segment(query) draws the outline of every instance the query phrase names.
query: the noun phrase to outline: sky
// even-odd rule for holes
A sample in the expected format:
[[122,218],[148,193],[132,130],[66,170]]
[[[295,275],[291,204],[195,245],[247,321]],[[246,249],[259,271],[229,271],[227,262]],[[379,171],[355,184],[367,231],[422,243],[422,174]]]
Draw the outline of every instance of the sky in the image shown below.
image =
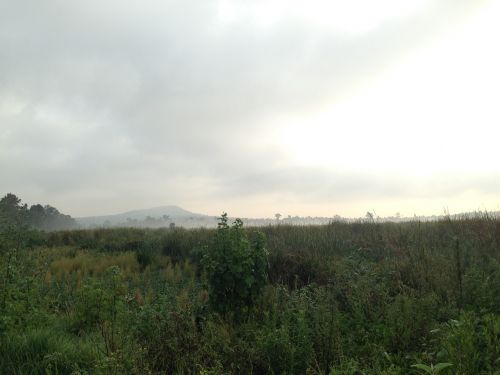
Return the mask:
[[28,204],[50,204],[73,217],[108,214],[172,204],[199,213],[217,215],[224,211],[235,217],[272,217],[278,212],[284,215],[363,217],[368,210],[379,215],[427,215],[482,210],[500,210],[500,157],[498,151],[500,128],[500,47],[500,2],[493,0],[308,0],[210,0],[75,1],[55,0],[4,0],[0,2],[0,196],[12,191]]

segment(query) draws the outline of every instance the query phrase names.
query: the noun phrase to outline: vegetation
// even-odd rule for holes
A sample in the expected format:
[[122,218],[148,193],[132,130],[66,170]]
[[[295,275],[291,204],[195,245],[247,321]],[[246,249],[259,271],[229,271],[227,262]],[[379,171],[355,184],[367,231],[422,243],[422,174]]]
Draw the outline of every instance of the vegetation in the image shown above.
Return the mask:
[[229,313],[241,314],[254,306],[267,280],[268,261],[264,235],[258,232],[254,235],[255,239],[249,243],[241,220],[237,219],[231,228],[227,222],[227,214],[223,213],[213,243],[205,252],[202,260],[202,264],[205,270],[209,289],[209,300],[212,310],[221,313],[225,316]]
[[4,197],[0,199],[0,225],[5,228],[8,225],[18,227],[27,227],[42,230],[54,230],[71,229],[76,226],[76,221],[68,215],[61,214],[57,209],[49,205],[42,206],[41,204],[32,205],[29,209],[27,204],[22,204],[21,199],[12,193],[8,193]]
[[108,229],[37,232],[26,226],[3,225],[0,240],[0,374],[424,374],[500,374],[500,221],[486,215],[434,222],[380,223],[370,221],[351,223],[334,222],[323,226],[291,226],[284,224],[260,228],[260,233],[244,228],[239,220],[230,226],[224,214],[217,229]]

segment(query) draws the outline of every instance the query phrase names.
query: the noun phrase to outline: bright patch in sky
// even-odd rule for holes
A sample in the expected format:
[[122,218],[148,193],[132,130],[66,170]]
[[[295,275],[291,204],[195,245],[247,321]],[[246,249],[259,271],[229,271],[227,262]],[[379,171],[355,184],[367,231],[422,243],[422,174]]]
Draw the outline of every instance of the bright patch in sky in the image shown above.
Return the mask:
[[438,174],[499,172],[497,146],[500,133],[500,114],[498,104],[500,97],[500,50],[495,47],[500,33],[498,4],[492,4],[458,30],[453,30],[431,45],[420,49],[405,58],[397,65],[342,100],[333,101],[327,106],[313,113],[281,119],[281,132],[277,135],[278,143],[298,165],[309,166],[319,165],[362,172],[395,173],[410,176],[430,176]]
[[224,22],[231,23],[248,17],[261,26],[266,27],[272,26],[287,18],[292,18],[306,22],[317,27],[328,28],[338,32],[353,34],[365,33],[377,27],[383,22],[404,17],[412,14],[425,8],[429,4],[430,0],[381,0],[377,1],[369,0],[355,0],[343,1],[321,0],[304,1],[298,0],[260,0],[247,2],[226,0],[220,2],[219,15]]

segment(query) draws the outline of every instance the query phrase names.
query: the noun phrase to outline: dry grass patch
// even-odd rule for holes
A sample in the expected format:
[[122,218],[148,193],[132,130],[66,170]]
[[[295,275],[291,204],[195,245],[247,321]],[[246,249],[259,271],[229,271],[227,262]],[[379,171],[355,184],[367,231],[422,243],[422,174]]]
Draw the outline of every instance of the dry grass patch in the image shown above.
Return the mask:
[[106,254],[92,253],[87,251],[79,250],[73,257],[69,256],[64,256],[55,260],[50,264],[47,276],[47,279],[67,279],[73,274],[96,276],[103,274],[108,267],[116,265],[121,269],[125,278],[131,278],[141,270],[136,258],[135,253],[131,252],[127,252],[118,254]]

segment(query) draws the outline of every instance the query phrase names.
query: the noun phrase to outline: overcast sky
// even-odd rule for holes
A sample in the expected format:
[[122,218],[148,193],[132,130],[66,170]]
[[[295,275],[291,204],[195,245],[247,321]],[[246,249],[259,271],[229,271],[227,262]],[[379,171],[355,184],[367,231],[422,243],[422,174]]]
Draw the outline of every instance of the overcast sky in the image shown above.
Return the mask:
[[500,209],[500,48],[500,1],[490,0],[308,0],[206,0],[78,1],[55,0],[0,0],[0,195],[13,192],[29,204],[48,203],[73,216],[108,214],[169,204],[179,205],[191,211],[216,215],[224,211],[243,217],[270,217],[275,213],[318,216],[362,216],[369,210],[384,215],[441,214],[446,207],[450,212]]

